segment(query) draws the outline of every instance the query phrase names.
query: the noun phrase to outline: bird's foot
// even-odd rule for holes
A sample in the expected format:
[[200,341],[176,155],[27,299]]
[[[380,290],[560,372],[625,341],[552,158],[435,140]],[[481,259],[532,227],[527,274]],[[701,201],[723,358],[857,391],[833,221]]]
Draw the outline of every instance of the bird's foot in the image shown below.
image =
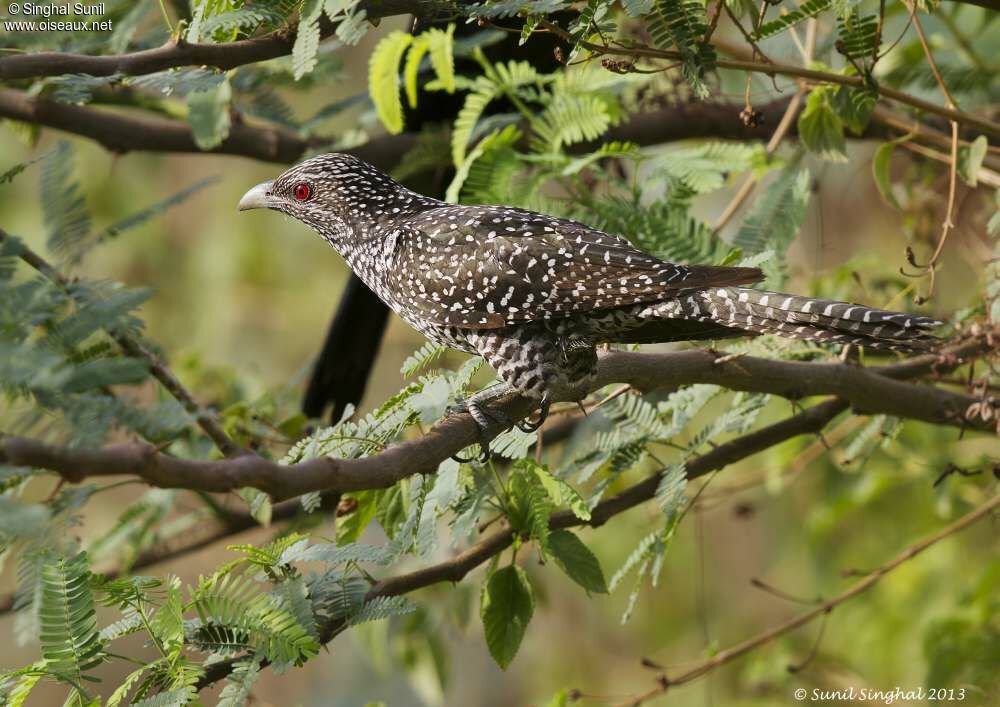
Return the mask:
[[452,458],[461,463],[467,463],[474,461],[486,462],[491,458],[489,433],[491,429],[499,425],[506,429],[513,427],[515,422],[501,409],[489,405],[511,393],[512,389],[505,384],[497,384],[481,391],[463,401],[448,407],[446,411],[448,415],[455,414],[468,413],[473,419],[477,426],[481,451],[479,457],[464,458],[454,454]]
[[524,420],[517,423],[516,427],[523,432],[528,433],[532,433],[540,429],[547,419],[550,408],[550,403],[547,397],[544,397],[541,402],[537,419],[533,421]]

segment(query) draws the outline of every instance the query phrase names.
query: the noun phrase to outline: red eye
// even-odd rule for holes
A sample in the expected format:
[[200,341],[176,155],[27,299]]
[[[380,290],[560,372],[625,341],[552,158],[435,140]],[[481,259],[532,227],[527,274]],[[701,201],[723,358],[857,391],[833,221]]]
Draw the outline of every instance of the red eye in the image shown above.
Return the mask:
[[312,189],[308,184],[303,182],[295,185],[293,189],[293,194],[296,200],[301,201],[305,201],[309,199],[312,194]]

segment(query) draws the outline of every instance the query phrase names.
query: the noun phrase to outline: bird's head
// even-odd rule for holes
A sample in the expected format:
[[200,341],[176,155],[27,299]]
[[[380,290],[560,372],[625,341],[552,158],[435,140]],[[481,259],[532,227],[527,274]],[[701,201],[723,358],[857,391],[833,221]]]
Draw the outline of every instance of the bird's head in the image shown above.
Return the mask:
[[329,153],[314,157],[294,166],[271,181],[259,184],[248,191],[239,202],[238,211],[266,208],[282,212],[308,225],[339,249],[350,248],[355,240],[370,238],[375,226],[414,209],[424,198],[406,189],[392,179],[356,157],[339,153]]

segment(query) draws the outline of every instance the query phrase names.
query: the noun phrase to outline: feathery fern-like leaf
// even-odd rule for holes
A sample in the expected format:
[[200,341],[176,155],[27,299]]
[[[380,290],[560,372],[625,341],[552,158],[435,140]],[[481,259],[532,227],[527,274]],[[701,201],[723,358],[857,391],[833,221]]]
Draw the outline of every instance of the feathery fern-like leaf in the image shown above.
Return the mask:
[[49,249],[71,258],[80,257],[79,248],[90,232],[90,216],[78,182],[74,180],[75,162],[71,145],[67,142],[60,142],[42,163],[40,198],[43,208],[43,218],[47,232]]
[[797,25],[807,19],[818,15],[832,6],[834,0],[807,0],[798,7],[774,20],[764,23],[755,34],[755,39],[765,39],[781,33]]
[[39,611],[41,627],[40,638],[42,653],[51,671],[73,685],[79,686],[84,673],[103,661],[103,646],[97,627],[95,604],[89,583],[90,572],[86,553],[79,553],[71,558],[49,552],[41,564],[41,593]]
[[389,133],[398,135],[403,129],[403,117],[400,93],[400,65],[404,54],[414,41],[414,37],[408,33],[400,31],[394,31],[385,36],[374,49],[369,61],[369,93],[379,118]]
[[714,68],[716,56],[713,46],[704,41],[707,25],[704,5],[698,0],[656,0],[654,11],[648,15],[648,27],[655,44],[662,48],[676,47],[683,60],[682,73],[696,96],[700,98],[706,98],[709,92],[703,80],[706,73]]
[[252,689],[260,674],[260,661],[255,655],[238,661],[234,664],[232,672],[226,678],[225,685],[219,696],[217,707],[241,707],[248,702]]
[[349,624],[353,626],[366,622],[383,620],[392,617],[412,613],[417,607],[403,596],[387,596],[385,597],[377,597],[364,603],[360,610],[349,617]]

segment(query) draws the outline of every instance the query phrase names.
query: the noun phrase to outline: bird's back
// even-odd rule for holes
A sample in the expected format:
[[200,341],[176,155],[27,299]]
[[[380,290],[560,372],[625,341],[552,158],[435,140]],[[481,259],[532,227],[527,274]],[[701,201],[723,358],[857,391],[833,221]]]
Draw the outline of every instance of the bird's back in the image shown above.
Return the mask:
[[497,206],[441,206],[401,218],[386,275],[401,307],[438,324],[476,329],[491,329],[533,321],[559,319],[593,311],[609,310],[660,301],[687,290],[752,283],[762,278],[757,268],[689,266],[665,262],[634,247],[625,239],[576,222],[514,208]]

